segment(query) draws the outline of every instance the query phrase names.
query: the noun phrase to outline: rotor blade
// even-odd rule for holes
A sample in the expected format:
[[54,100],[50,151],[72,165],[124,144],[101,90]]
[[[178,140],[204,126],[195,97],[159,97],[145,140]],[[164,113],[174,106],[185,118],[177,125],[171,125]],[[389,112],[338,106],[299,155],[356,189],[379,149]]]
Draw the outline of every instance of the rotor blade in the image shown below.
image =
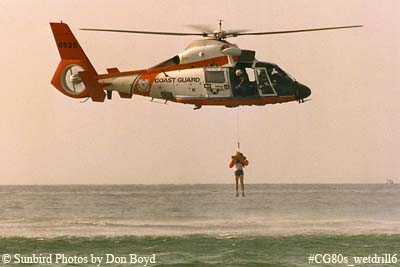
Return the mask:
[[200,24],[187,24],[189,25],[184,25],[191,28],[197,31],[204,33],[210,33],[210,34],[214,32],[214,30],[210,25]]
[[226,32],[224,32],[224,35],[227,37],[235,37],[239,35],[246,35],[244,34],[250,31],[250,30],[243,29],[241,30],[230,30]]
[[262,32],[255,32],[241,33],[237,33],[237,36],[252,35],[262,35],[281,34],[291,33],[304,32],[317,31],[330,30],[341,29],[352,28],[363,27],[363,25],[351,25],[353,26],[349,26],[331,27],[322,28],[304,29],[297,30],[281,31]]
[[[191,28],[197,31],[204,33],[211,34],[209,35],[213,34],[217,30],[213,30],[210,25],[196,24],[188,24],[184,26],[186,26]],[[247,32],[251,30],[245,29],[233,29],[229,30],[223,31],[230,35],[234,35],[238,33]]]
[[143,31],[125,30],[105,29],[100,29],[86,28],[82,28],[79,30],[93,31],[112,32],[126,33],[143,34],[161,35],[165,35],[184,36],[189,36],[193,35],[198,36],[204,36],[204,33],[193,33],[173,32],[161,32],[147,31]]

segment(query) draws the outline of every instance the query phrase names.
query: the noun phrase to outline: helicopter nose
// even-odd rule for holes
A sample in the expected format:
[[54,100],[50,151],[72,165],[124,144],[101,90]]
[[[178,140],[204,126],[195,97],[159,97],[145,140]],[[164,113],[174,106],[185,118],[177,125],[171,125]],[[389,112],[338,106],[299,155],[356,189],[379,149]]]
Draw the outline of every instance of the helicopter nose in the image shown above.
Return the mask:
[[310,96],[311,94],[311,90],[307,86],[300,84],[298,84],[296,90],[296,97],[298,101],[304,102],[304,99]]

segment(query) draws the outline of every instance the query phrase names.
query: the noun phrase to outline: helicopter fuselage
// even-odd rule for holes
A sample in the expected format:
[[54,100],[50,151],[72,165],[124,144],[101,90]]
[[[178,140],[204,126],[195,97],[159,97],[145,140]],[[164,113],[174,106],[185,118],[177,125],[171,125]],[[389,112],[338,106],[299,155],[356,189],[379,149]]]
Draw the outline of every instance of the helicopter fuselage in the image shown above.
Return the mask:
[[256,60],[254,51],[242,50],[235,45],[222,40],[208,39],[197,40],[193,42],[181,53],[151,68],[133,71],[121,72],[116,68],[107,69],[108,73],[99,75],[95,70],[67,25],[63,23],[51,23],[52,28],[61,57],[61,61],[52,80],[52,84],[65,95],[75,98],[81,98],[90,97],[93,101],[102,102],[107,98],[112,99],[112,92],[118,92],[121,97],[130,98],[134,95],[138,95],[180,103],[195,105],[195,109],[208,105],[219,105],[229,107],[236,107],[242,105],[261,105],[297,101],[301,102],[311,94],[311,90],[298,82],[275,64]]
[[[279,103],[294,101],[301,101],[309,96],[311,92],[307,87],[299,83],[288,75],[276,65],[269,63],[265,63],[256,61],[251,64],[238,62],[234,67],[222,67],[218,66],[208,67],[201,67],[177,70],[149,72],[132,74],[120,77],[121,73],[114,78],[110,78],[100,79],[100,82],[108,85],[103,88],[107,91],[116,91],[126,96],[140,95],[162,100],[194,105],[197,107],[208,105],[221,105],[229,107],[235,107],[241,105],[261,105]],[[236,70],[241,70],[244,74],[244,82],[239,85],[239,79],[235,74]]]

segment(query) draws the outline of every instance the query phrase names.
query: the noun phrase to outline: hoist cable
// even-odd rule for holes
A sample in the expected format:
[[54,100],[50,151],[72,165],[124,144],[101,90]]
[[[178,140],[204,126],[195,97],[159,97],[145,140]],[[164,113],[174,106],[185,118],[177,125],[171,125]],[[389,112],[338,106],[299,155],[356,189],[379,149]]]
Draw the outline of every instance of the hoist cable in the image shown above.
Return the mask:
[[240,146],[239,131],[239,106],[236,110],[236,135],[237,145],[237,149],[240,150]]

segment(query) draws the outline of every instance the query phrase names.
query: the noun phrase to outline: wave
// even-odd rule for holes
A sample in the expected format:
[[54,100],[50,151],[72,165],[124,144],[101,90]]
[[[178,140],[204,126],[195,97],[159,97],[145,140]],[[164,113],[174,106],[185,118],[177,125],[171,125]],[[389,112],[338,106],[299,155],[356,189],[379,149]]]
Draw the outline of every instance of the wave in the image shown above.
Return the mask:
[[[385,253],[397,254],[400,248],[400,235],[304,235],[282,236],[224,236],[202,235],[187,235],[183,236],[100,236],[87,237],[65,236],[54,238],[24,238],[18,237],[0,238],[1,247],[7,248],[7,253],[29,253],[45,254],[57,252],[70,256],[76,255],[78,250],[80,255],[89,255],[93,253],[97,255],[111,254],[116,255],[126,255],[130,253],[141,255],[148,255],[155,254],[157,261],[152,266],[229,266],[233,267],[256,266],[272,266],[276,267],[291,266],[309,266],[308,257],[311,253],[327,253],[332,252],[349,257],[356,256],[381,255]],[[121,266],[110,264],[106,266]],[[323,266],[338,266],[327,264]]]
[[138,236],[184,236],[193,234],[245,236],[250,235],[270,236],[274,235],[287,236],[301,234],[395,234],[400,233],[400,212],[398,214],[400,186],[389,187],[380,185],[249,185],[247,198],[235,198],[230,185],[191,185],[173,186],[169,185],[139,186],[131,186],[40,186],[0,187],[1,192],[14,193],[0,195],[0,209],[6,212],[0,219],[0,236],[42,237],[73,236],[96,236],[100,235],[115,236],[127,235]]
[[136,236],[182,236],[196,234],[202,234],[220,236],[272,236],[279,235],[281,236],[323,234],[344,234],[348,235],[361,234],[396,234],[400,233],[400,221],[354,220],[276,220],[266,221],[251,219],[236,221],[219,220],[199,221],[184,220],[176,221],[161,221],[113,220],[84,219],[62,220],[42,220],[31,221],[20,219],[0,221],[0,236],[6,237],[10,236],[33,237],[37,236],[44,237],[53,237],[70,235],[73,236],[96,236],[100,235],[117,236],[129,235]]

